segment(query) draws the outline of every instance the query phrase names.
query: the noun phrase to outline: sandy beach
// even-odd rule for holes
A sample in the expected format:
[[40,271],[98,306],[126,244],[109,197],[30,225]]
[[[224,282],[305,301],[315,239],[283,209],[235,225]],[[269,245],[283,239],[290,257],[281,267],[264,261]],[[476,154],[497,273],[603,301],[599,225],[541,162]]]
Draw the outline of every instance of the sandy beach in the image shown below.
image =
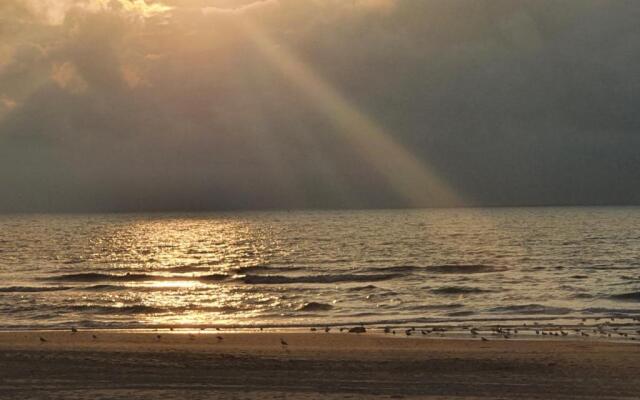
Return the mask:
[[182,332],[163,330],[155,332],[93,331],[40,331],[0,333],[0,399],[141,399],[145,398],[182,399],[371,398],[452,398],[456,399],[505,398],[575,399],[580,398],[637,399],[640,392],[640,347],[637,342],[619,343],[576,339],[564,340],[499,340],[422,338],[331,332],[242,332],[202,331]]

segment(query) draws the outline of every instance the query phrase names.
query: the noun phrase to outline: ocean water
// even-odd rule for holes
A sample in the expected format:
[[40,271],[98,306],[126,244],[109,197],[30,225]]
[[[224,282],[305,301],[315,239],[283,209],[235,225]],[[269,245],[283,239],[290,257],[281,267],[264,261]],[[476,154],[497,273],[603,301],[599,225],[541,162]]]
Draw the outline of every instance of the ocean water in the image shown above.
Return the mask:
[[0,329],[81,327],[120,328],[175,326],[257,327],[262,326],[284,327],[351,324],[429,324],[506,323],[513,321],[578,321],[605,318],[630,319],[640,317],[640,208],[632,207],[574,208],[520,208],[226,213],[212,214],[0,215]]

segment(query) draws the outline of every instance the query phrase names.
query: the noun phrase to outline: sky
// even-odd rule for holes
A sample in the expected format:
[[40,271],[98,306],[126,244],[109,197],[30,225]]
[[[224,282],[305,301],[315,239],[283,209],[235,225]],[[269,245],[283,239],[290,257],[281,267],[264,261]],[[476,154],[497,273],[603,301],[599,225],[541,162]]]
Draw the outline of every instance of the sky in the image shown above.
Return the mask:
[[4,0],[0,2],[0,212],[72,212],[259,209],[640,204],[640,3],[634,0],[261,0]]

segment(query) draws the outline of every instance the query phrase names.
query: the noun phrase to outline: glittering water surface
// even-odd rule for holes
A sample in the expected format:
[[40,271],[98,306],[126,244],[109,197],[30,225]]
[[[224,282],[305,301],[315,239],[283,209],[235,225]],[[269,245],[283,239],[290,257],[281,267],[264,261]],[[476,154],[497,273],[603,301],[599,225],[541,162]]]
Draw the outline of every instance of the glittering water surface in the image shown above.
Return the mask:
[[444,322],[461,323],[471,320],[542,320],[640,316],[640,208],[552,208],[283,212],[181,215],[173,214],[126,215],[36,215],[0,216],[0,326],[4,328],[77,326],[122,327],[173,325],[255,326],[260,325],[288,326],[335,323]]

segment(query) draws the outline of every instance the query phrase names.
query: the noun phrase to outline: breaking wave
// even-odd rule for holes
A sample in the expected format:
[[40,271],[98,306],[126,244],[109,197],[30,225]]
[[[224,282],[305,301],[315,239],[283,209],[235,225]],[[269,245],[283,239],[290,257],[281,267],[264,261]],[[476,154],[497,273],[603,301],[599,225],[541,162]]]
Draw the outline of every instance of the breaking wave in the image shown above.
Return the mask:
[[393,279],[402,276],[401,274],[341,274],[339,275],[317,275],[295,276],[271,275],[245,275],[244,277],[238,278],[243,282],[249,284],[281,284],[304,283],[318,283],[322,284],[344,282],[368,282],[383,281]]

